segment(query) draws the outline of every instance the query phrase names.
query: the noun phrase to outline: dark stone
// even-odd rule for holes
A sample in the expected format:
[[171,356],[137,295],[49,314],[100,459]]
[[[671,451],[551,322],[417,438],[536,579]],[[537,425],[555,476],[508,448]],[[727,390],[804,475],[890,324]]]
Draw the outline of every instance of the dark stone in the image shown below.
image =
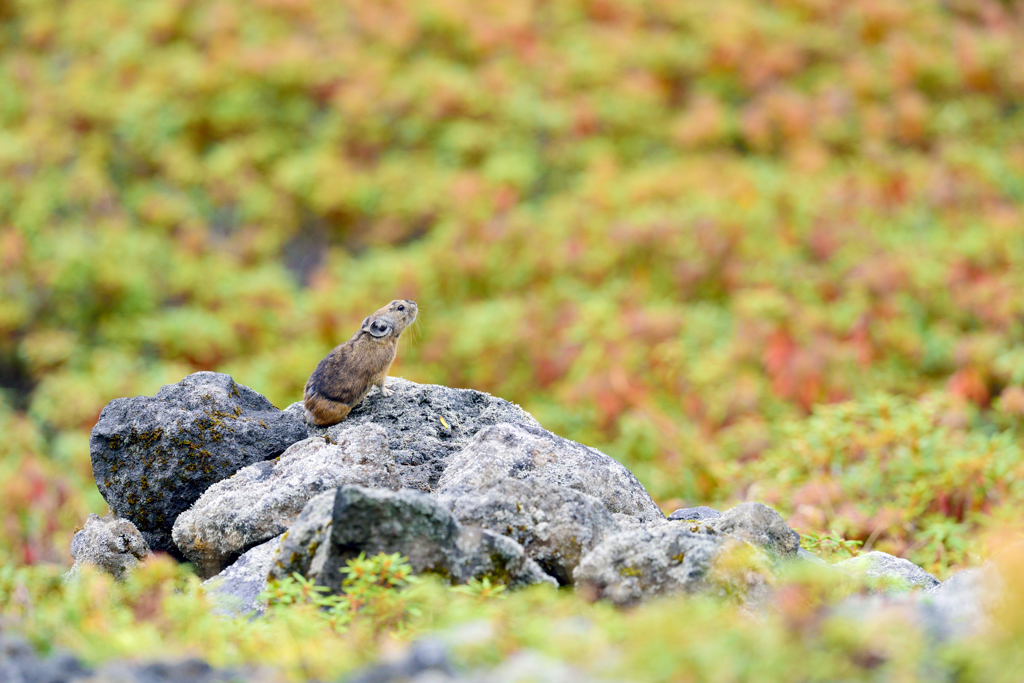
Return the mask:
[[425,639],[415,642],[395,661],[372,665],[346,679],[346,683],[391,683],[395,681],[411,680],[426,672],[443,676],[442,681],[456,675],[449,660],[446,646],[439,640]]
[[91,671],[82,665],[78,659],[65,653],[58,653],[44,659],[37,655],[25,639],[13,634],[0,632],[0,680],[4,683],[62,683],[84,679],[90,675]]
[[94,475],[98,488],[113,512],[135,524],[152,550],[168,552],[182,558],[171,539],[171,530],[178,515],[192,504],[210,486],[250,464],[276,457],[292,444],[307,437],[306,425],[297,416],[277,410],[266,398],[222,373],[201,372],[190,375],[177,384],[164,386],[155,396],[114,399],[104,408],[91,434],[90,449]]
[[83,665],[77,657],[67,653],[59,653],[41,658],[23,638],[15,634],[0,632],[0,683],[234,683],[245,680],[249,683],[269,683],[280,680],[279,675],[269,669],[250,668],[244,671],[214,668],[201,659],[191,659],[174,662],[160,662],[114,661],[103,664],[94,672]]

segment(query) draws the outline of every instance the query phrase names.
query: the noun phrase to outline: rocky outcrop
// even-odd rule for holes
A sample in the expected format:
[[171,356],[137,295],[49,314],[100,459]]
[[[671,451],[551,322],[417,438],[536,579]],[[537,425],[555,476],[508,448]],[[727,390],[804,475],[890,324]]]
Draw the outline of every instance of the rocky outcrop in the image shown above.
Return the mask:
[[[343,422],[328,428],[309,426],[309,436],[323,436],[336,441],[339,433],[352,426],[372,423],[385,429],[403,488],[433,491],[453,454],[464,448],[471,438],[484,428],[505,423],[539,427],[537,421],[519,406],[486,393],[468,389],[458,389],[437,385],[419,384],[399,378],[387,378],[386,385],[391,394],[386,397],[375,391],[355,408]],[[302,404],[294,404],[286,410],[294,415],[302,415]]]
[[[294,539],[290,533],[282,540],[271,568],[271,577],[282,578],[295,571],[335,591],[340,591],[343,576],[339,570],[363,551],[368,555],[398,552],[407,557],[415,572],[430,572],[441,575],[454,583],[464,583],[473,578],[487,578],[513,587],[538,583],[555,583],[513,540],[486,530],[460,525],[445,508],[427,494],[408,490],[393,491],[348,486],[337,489],[332,500],[326,496],[313,499],[297,521],[298,528]],[[330,519],[325,515],[330,501]]]
[[111,513],[102,518],[95,514],[90,514],[83,528],[76,532],[71,542],[71,554],[75,561],[67,577],[74,578],[84,565],[90,565],[108,573],[118,580],[123,580],[129,570],[135,567],[151,553],[142,535],[129,520],[118,518]]
[[752,501],[722,512],[705,507],[680,509],[666,519],[635,476],[604,453],[545,431],[518,406],[479,392],[388,379],[390,397],[375,393],[339,424],[326,429],[306,426],[300,403],[279,412],[264,398],[218,373],[196,373],[150,397],[115,400],[104,410],[92,436],[91,448],[97,483],[119,517],[91,517],[72,543],[76,561],[95,564],[120,577],[145,556],[146,544],[190,558],[203,576],[218,575],[205,585],[220,612],[237,615],[262,611],[257,598],[269,577],[282,578],[296,572],[336,591],[342,590],[342,567],[360,553],[402,553],[416,572],[433,572],[456,584],[483,577],[514,587],[538,583],[573,585],[585,595],[628,606],[662,594],[704,592],[727,596],[747,606],[758,605],[787,570],[826,571],[837,581],[856,581],[886,604],[929,596],[914,612],[934,621],[954,618],[974,629],[977,601],[970,575],[944,586],[911,562],[876,552],[830,566],[799,547],[799,537],[772,509]]
[[572,573],[582,557],[605,538],[618,530],[613,516],[601,502],[592,496],[532,478],[524,479],[505,479],[482,491],[459,496],[439,495],[440,502],[452,511],[454,518],[464,525],[476,526],[509,537],[522,545],[527,555],[537,562],[545,572],[554,577],[563,585],[572,584]]
[[438,483],[437,495],[453,498],[470,495],[506,480],[533,478],[566,489],[575,490],[600,500],[609,512],[622,514],[643,522],[663,520],[664,516],[640,482],[624,466],[600,451],[555,435],[539,427],[511,424],[502,424],[482,430],[454,457]]
[[278,456],[293,443],[307,437],[306,425],[292,414],[286,414],[274,407],[266,398],[222,373],[201,372],[190,375],[177,384],[164,386],[155,396],[115,399],[104,408],[91,434],[90,447],[94,478],[104,499],[116,514],[131,521],[142,534],[150,548],[181,556],[170,535],[176,517],[198,499],[206,489],[245,466]]
[[336,432],[332,440],[312,437],[294,444],[275,460],[256,463],[213,485],[187,510],[178,517],[173,528],[173,541],[186,557],[195,564],[200,577],[208,577],[216,574],[250,548],[286,531],[310,499],[319,494],[346,484],[356,484],[373,488],[396,489],[400,486],[385,431],[379,425],[366,424],[347,427]]

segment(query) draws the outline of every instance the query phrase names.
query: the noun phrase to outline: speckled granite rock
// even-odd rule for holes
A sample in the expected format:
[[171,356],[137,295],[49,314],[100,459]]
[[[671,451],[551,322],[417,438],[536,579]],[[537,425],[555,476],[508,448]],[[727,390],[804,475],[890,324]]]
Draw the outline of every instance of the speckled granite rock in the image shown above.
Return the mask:
[[[464,447],[473,436],[486,427],[502,423],[512,423],[539,427],[536,420],[517,405],[483,392],[428,384],[419,384],[399,378],[388,378],[385,383],[392,395],[385,397],[377,391],[372,392],[340,424],[325,428],[308,425],[309,436],[326,436],[331,438],[348,427],[372,422],[385,429],[403,487],[427,491],[434,490],[452,455]],[[285,410],[291,415],[302,416],[301,403],[296,403]]]
[[564,488],[578,491],[600,500],[610,512],[625,514],[643,522],[664,519],[663,514],[642,485],[631,472],[611,457],[597,450],[555,435],[539,427],[514,424],[501,424],[481,430],[452,460],[438,484],[437,495],[455,498],[470,495],[508,479],[524,479],[530,477]]
[[512,538],[523,546],[527,554],[562,585],[572,584],[572,572],[582,557],[607,536],[618,531],[614,517],[599,500],[591,496],[533,478],[503,480],[484,490],[455,497],[441,494],[437,497],[461,524],[483,528]]
[[351,425],[336,432],[331,443],[320,437],[312,437],[294,444],[277,459],[254,464],[213,485],[187,510],[180,514],[173,528],[173,541],[188,559],[194,562],[200,575],[207,578],[220,571],[248,549],[285,532],[310,499],[323,492],[345,484],[394,489],[400,486],[384,429],[377,424]]

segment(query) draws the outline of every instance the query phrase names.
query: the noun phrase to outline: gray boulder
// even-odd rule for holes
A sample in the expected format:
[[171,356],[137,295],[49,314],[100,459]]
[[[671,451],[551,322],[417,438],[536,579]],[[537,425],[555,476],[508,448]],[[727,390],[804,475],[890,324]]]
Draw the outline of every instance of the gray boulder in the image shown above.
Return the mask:
[[531,477],[526,479],[506,479],[485,490],[456,497],[440,495],[438,499],[460,523],[485,529],[509,537],[522,545],[527,555],[537,562],[545,572],[554,577],[563,585],[572,584],[572,572],[582,557],[606,537],[617,532],[615,520],[602,503],[594,497]]
[[358,484],[366,487],[397,489],[400,485],[384,429],[377,425],[351,425],[337,432],[331,442],[319,437],[312,437],[294,444],[275,460],[256,463],[213,485],[187,510],[180,514],[173,527],[173,541],[186,557],[194,562],[201,577],[213,576],[249,548],[285,532],[310,499],[323,492],[345,484]]
[[797,558],[800,537],[787,526],[777,513],[762,504],[745,503],[714,517],[701,520],[676,521],[651,524],[624,531],[607,539],[582,558],[573,575],[578,588],[596,598],[606,598],[619,605],[630,605],[658,595],[712,590],[730,595],[749,607],[764,599],[777,572],[785,568],[787,561]]
[[[339,424],[326,428],[307,425],[309,436],[322,436],[336,440],[339,433],[354,425],[373,423],[385,428],[403,487],[428,491],[434,490],[452,455],[464,447],[475,434],[486,427],[502,423],[512,423],[540,427],[535,419],[515,404],[479,391],[416,383],[399,378],[387,378],[386,385],[392,395],[385,397],[378,391],[372,392]],[[298,402],[287,409],[290,415],[302,416],[302,406]]]
[[83,565],[92,565],[108,573],[118,580],[123,580],[129,570],[134,568],[151,553],[142,535],[129,520],[119,518],[111,513],[102,518],[95,514],[90,514],[83,528],[76,532],[71,543],[71,554],[75,561],[67,576],[72,579],[80,572]]
[[555,435],[539,427],[519,424],[501,424],[483,429],[460,451],[453,457],[438,484],[437,495],[449,498],[459,498],[491,487],[505,480],[533,478],[567,489],[575,490],[600,500],[610,512],[623,514],[642,522],[664,520],[664,516],[640,482],[626,468],[609,456],[597,450]]
[[235,617],[251,614],[261,615],[266,611],[266,604],[257,598],[267,587],[269,572],[280,543],[281,536],[271,539],[247,551],[230,566],[215,576],[202,582],[208,596],[214,604],[214,613]]
[[607,599],[618,605],[633,605],[651,597],[681,592],[691,593],[708,589],[706,578],[721,548],[720,540],[708,534],[694,533],[678,525],[660,525],[654,528],[623,532],[607,539],[582,558],[572,575],[577,588],[593,599]]
[[339,570],[363,551],[368,556],[398,552],[407,557],[415,572],[432,572],[445,577],[453,583],[466,583],[470,578],[486,578],[514,587],[538,583],[557,583],[527,556],[521,546],[513,540],[486,530],[462,526],[438,502],[428,495],[410,490],[392,491],[345,486],[335,492],[329,520],[324,514],[327,502],[323,496],[311,500],[289,534],[283,538],[271,568],[272,578],[282,578],[295,570],[336,592],[341,592],[343,575]]
[[164,386],[155,396],[114,399],[104,408],[91,434],[90,449],[94,478],[101,493],[114,513],[129,520],[139,529],[150,548],[181,556],[171,540],[171,530],[177,516],[191,505],[210,486],[250,464],[276,457],[292,444],[307,437],[305,423],[275,408],[266,398],[221,373],[201,372],[190,375],[177,384]]
[[883,592],[889,595],[915,589],[932,589],[941,583],[932,575],[908,560],[879,551],[873,551],[835,564],[835,568],[855,576],[863,576],[879,582]]
[[789,527],[777,512],[760,503],[749,502],[736,506],[717,517],[704,520],[709,528],[719,534],[726,535],[749,542],[769,552],[776,558],[794,558],[800,547],[800,535]]

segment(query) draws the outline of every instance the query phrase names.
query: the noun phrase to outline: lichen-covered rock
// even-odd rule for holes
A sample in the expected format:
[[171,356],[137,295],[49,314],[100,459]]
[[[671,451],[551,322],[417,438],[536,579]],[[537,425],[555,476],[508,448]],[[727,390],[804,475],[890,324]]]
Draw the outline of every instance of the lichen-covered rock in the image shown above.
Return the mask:
[[881,581],[885,594],[892,594],[915,589],[929,589],[938,586],[940,582],[932,575],[908,560],[879,551],[872,551],[835,564],[834,567],[851,574],[864,576]]
[[[445,508],[427,494],[408,490],[393,491],[346,486],[335,491],[332,502],[329,494],[312,499],[281,543],[271,568],[271,577],[280,578],[296,571],[339,593],[343,576],[339,570],[363,551],[368,556],[398,552],[407,557],[414,571],[438,573],[456,584],[483,577],[515,587],[540,582],[555,584],[525,553],[520,545],[512,540],[485,530],[460,525]],[[328,515],[327,504],[330,500],[333,504]]]
[[554,577],[564,586],[572,583],[572,572],[581,558],[607,536],[617,532],[615,520],[602,503],[594,497],[530,477],[526,480],[506,479],[485,490],[456,497],[440,495],[438,499],[460,523],[486,529],[513,539],[523,546],[527,555],[537,562],[545,572]]
[[574,571],[574,581],[578,589],[596,599],[605,598],[618,605],[631,605],[652,597],[680,592],[696,592],[707,588],[707,575],[721,548],[721,540],[711,535],[691,532],[680,525],[669,524],[647,529],[623,532],[610,537],[583,557]]
[[[513,423],[540,427],[535,419],[515,404],[479,391],[416,383],[399,378],[387,378],[386,385],[391,394],[386,397],[379,392],[372,392],[339,424],[326,428],[308,425],[309,436],[325,436],[336,440],[336,434],[353,425],[373,423],[385,428],[404,488],[433,491],[452,454],[464,447],[473,436],[483,428],[502,423]],[[285,410],[291,415],[302,416],[301,402]]]
[[482,430],[458,453],[453,457],[438,484],[437,495],[458,498],[488,488],[508,479],[524,479],[530,477],[564,488],[578,491],[600,500],[610,512],[624,514],[642,521],[663,520],[664,516],[645,489],[631,472],[612,458],[597,450],[555,435],[539,427],[517,424],[500,424]]
[[257,598],[267,587],[269,572],[282,537],[278,536],[254,547],[243,554],[235,562],[215,576],[203,582],[203,587],[215,606],[213,611],[219,614],[234,617],[250,614],[262,614],[266,608],[266,603]]
[[68,575],[69,579],[76,576],[84,565],[92,565],[110,574],[117,580],[123,580],[129,570],[137,566],[139,562],[151,554],[143,536],[130,521],[116,517],[112,512],[101,519],[97,514],[90,514],[83,528],[76,532],[71,543],[71,554],[75,561]]
[[334,443],[319,437],[312,437],[292,445],[276,460],[257,463],[244,468],[228,478],[214,484],[187,510],[179,515],[173,528],[173,540],[182,553],[195,564],[200,576],[208,577],[220,571],[246,550],[286,531],[310,499],[319,494],[345,484],[356,484],[368,487],[396,489],[400,486],[384,429],[377,425],[351,425],[334,433]]
[[278,410],[266,398],[222,373],[201,372],[190,375],[177,384],[164,386],[155,396],[114,399],[104,408],[91,434],[90,447],[94,478],[101,493],[114,513],[133,522],[152,549],[166,551],[181,557],[171,539],[171,530],[177,516],[191,505],[208,487],[250,464],[276,457],[292,444],[307,437],[306,425],[294,416]]

